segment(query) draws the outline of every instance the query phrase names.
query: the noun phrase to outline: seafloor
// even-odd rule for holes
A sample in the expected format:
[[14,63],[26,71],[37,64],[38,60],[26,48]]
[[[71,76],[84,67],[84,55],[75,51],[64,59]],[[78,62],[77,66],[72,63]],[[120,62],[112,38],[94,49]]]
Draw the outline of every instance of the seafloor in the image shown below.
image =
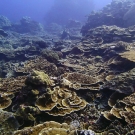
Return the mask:
[[51,24],[44,29],[43,29],[42,25],[34,21],[27,17],[22,18],[19,23],[13,24],[5,16],[0,16],[0,135],[135,135],[135,19],[133,15],[135,12],[135,3],[128,0],[121,1],[114,1],[98,12],[91,12],[85,25],[83,27],[78,21],[70,20],[64,31],[62,27],[56,24]]

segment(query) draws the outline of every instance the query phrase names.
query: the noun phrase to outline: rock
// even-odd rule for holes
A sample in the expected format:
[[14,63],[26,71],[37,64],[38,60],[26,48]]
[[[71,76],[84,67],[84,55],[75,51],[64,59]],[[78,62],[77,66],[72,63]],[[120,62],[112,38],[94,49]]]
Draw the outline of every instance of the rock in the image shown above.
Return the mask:
[[0,29],[0,35],[4,37],[7,37],[8,35],[4,30]]
[[135,24],[134,18],[132,14],[134,13],[135,6],[134,5],[135,2],[134,2],[127,0],[123,1],[117,0],[115,0],[111,2],[112,3],[108,5],[101,10],[97,12],[90,12],[92,13],[88,16],[87,23],[82,27],[81,31],[82,35],[86,35],[86,34],[89,30],[89,29],[97,27],[103,25],[109,25],[107,26],[115,25],[121,27],[127,27],[132,25]]
[[15,23],[12,27],[12,30],[17,32],[20,33],[28,33],[35,34],[41,32],[43,32],[43,26],[39,23],[35,21],[31,20],[31,18],[27,17],[23,17],[20,21],[20,23],[16,24]]
[[5,29],[9,27],[11,27],[11,23],[9,19],[8,18],[4,16],[0,16],[0,28],[5,28]]

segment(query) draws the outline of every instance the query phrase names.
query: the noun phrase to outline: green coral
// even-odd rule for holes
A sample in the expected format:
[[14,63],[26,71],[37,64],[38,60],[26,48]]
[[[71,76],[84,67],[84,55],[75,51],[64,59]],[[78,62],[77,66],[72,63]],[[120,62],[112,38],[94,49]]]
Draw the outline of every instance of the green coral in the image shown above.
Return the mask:
[[13,113],[5,111],[4,112],[1,108],[0,111],[0,134],[3,135],[12,135],[13,131],[17,130],[19,128],[19,124],[15,117]]
[[55,51],[46,49],[44,49],[44,51],[43,49],[41,53],[42,55],[43,56],[49,61],[52,62],[57,62],[60,58],[59,53]]
[[51,84],[51,81],[48,75],[43,72],[35,70],[34,69],[30,76],[28,76],[28,78],[26,80],[26,84],[29,83],[36,85],[45,85],[46,86]]

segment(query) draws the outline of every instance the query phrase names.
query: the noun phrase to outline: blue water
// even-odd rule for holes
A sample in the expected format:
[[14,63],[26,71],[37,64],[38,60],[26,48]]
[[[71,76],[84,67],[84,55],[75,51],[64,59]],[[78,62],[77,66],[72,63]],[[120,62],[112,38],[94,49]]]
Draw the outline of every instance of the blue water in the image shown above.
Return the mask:
[[[32,18],[34,20],[41,22],[51,21],[52,20],[50,18],[58,18],[53,20],[62,19],[66,18],[66,20],[70,19],[74,19],[82,21],[83,20],[85,20],[85,16],[86,16],[93,10],[97,10],[101,8],[110,2],[112,1],[110,0],[104,0],[100,2],[99,0],[1,0],[0,3],[0,15],[3,15],[9,18],[10,20],[15,22],[19,20],[24,16],[28,16]],[[48,14],[49,12],[49,16]],[[51,16],[50,14],[51,12]]]

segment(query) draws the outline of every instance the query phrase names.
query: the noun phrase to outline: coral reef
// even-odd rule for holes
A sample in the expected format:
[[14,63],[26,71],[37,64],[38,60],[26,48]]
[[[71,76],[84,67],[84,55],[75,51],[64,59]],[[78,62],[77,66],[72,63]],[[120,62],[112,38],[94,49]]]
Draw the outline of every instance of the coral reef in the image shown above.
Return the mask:
[[56,66],[55,64],[51,63],[44,58],[42,57],[38,57],[36,58],[25,62],[23,66],[18,67],[16,71],[19,72],[27,73],[31,73],[33,71],[31,70],[36,70],[47,73],[47,74],[51,76],[55,76],[55,73],[56,75],[59,71],[59,70]]
[[43,72],[38,71],[34,70],[33,70],[30,76],[28,76],[26,80],[26,84],[31,83],[29,84],[38,85],[43,85],[48,86],[46,85],[51,85],[51,81],[48,75]]
[[3,95],[1,95],[0,100],[0,109],[4,109],[11,105],[12,101],[10,98]]
[[4,111],[0,109],[0,119],[1,117],[0,122],[0,131],[2,135],[12,135],[13,133],[13,131],[17,130],[19,127],[20,126],[13,113]]
[[134,12],[134,1],[127,0],[125,1],[117,0],[113,0],[111,3],[106,6],[101,10],[96,12],[92,11],[87,20],[87,23],[82,27],[81,31],[84,36],[89,30],[89,29],[97,27],[103,25],[112,26],[110,25],[115,25],[121,27],[126,27],[131,26],[135,24],[134,19],[135,18],[131,18],[131,17]]
[[[45,28],[46,30],[46,34],[39,23],[34,21],[27,17],[22,18],[19,24],[11,24],[6,17],[0,16],[0,101],[0,134],[5,135],[78,135],[135,135],[135,60],[134,56],[135,52],[135,26],[129,26],[135,23],[130,19],[129,19],[133,12],[134,3],[129,0],[115,0],[98,12],[92,12],[88,17],[87,23],[83,26],[81,31],[83,35],[78,34],[81,24],[75,20],[71,20],[65,29],[57,24],[51,24]],[[65,38],[61,38],[61,32],[67,34]]]
[[61,124],[54,121],[49,121],[51,122],[46,122],[42,124],[40,124],[36,126],[20,130],[14,132],[14,135],[24,135],[22,134],[29,135],[38,135],[36,134],[45,135],[57,135],[55,134],[64,135],[76,135],[75,132],[76,131],[70,131],[69,125],[68,125],[65,123],[63,123]]
[[82,89],[86,89],[95,90],[99,89],[98,80],[99,82],[98,78],[91,76],[89,76],[84,74],[73,72],[75,73],[66,73],[62,75],[63,78],[61,83],[63,84],[61,85],[68,86],[70,88],[72,88],[76,90]]
[[[45,49],[41,51],[42,56],[44,57],[49,61],[55,63],[60,59],[60,52],[55,52],[51,50],[47,50]],[[62,53],[61,54],[62,56]]]
[[80,110],[86,107],[87,103],[87,102],[76,95],[76,93],[64,88],[54,87],[54,90],[50,90],[50,88],[47,93],[43,95],[38,98],[35,105],[42,111],[47,111],[48,114],[55,116],[65,116],[66,114],[70,114],[72,112]]
[[[104,43],[109,43],[115,41],[121,41],[130,42],[134,40],[134,36],[132,34],[133,30],[134,32],[135,30],[133,27],[125,28],[118,27],[117,25],[110,26],[104,25],[94,28],[90,29],[87,33],[86,35],[87,39],[87,40],[92,38],[93,42],[95,43],[99,43],[101,44],[103,42]],[[103,41],[102,42],[100,40],[99,38],[101,37]],[[93,35],[94,37],[91,36]]]
[[4,30],[0,29],[0,36],[7,37],[8,35]]
[[135,51],[133,50],[128,51],[123,53],[120,53],[120,55],[121,57],[129,60],[135,62],[135,58],[134,57]]
[[135,94],[134,93],[132,94],[131,95],[126,97],[121,100],[117,100],[115,104],[113,105],[111,110],[109,111],[103,112],[103,116],[107,119],[110,120],[114,120],[116,118],[120,119],[124,119],[127,123],[132,124],[134,124],[135,120],[134,104],[134,98]]
[[46,27],[45,25],[45,29],[49,34],[54,35],[60,35],[62,30],[63,30],[61,25],[59,25],[56,23],[52,23],[48,24]]
[[14,24],[12,27],[13,30],[19,33],[28,33],[35,34],[43,31],[43,26],[39,23],[35,21],[31,20],[31,18],[29,17],[24,17],[20,20],[20,24]]
[[9,95],[13,93],[17,92],[22,89],[23,86],[25,86],[25,82],[26,78],[25,76],[21,77],[22,76],[15,78],[7,78],[0,80],[0,93],[6,96],[7,95]]
[[114,90],[120,93],[122,93],[129,94],[134,93],[134,85],[135,81],[134,83],[135,78],[134,73],[135,75],[134,71],[135,73],[135,68],[133,68],[133,69],[125,73],[122,73],[114,77],[114,78],[107,82],[103,85],[102,84],[102,88],[108,88],[112,90]]

